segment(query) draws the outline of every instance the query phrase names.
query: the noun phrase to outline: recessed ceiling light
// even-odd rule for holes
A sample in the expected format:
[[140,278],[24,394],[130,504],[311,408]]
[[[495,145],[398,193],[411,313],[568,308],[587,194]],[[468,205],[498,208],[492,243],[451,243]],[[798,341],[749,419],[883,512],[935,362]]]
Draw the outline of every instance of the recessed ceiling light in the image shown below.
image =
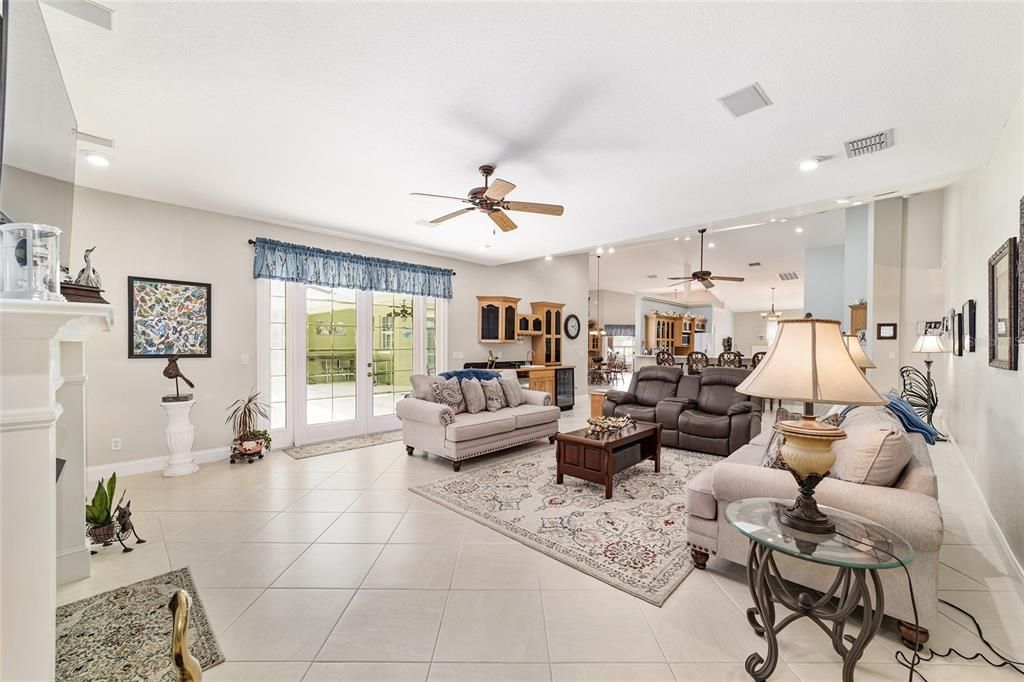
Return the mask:
[[709,243],[708,246],[708,248],[715,248],[715,243]]
[[846,198],[839,198],[834,201],[838,204],[844,204],[849,203],[850,200]]
[[796,227],[795,230],[796,233],[801,233],[803,232],[803,228],[801,227]]
[[816,156],[807,159],[801,160],[798,165],[799,170],[805,172],[809,172],[817,169],[821,162],[827,160],[829,157],[821,156]]
[[615,251],[614,247],[610,247],[608,250],[608,254],[615,253]]
[[859,206],[863,204],[863,201],[854,201],[856,202],[852,202],[852,206]]
[[597,247],[596,252],[598,254],[603,254],[604,252],[604,251],[603,247]]
[[110,157],[95,151],[88,151],[83,154],[84,159],[92,166],[104,168],[110,166],[111,162]]
[[688,241],[692,238],[690,236],[686,236],[685,238],[684,236],[684,241]]
[[677,236],[678,237],[674,237],[674,241],[679,241],[680,238]]
[[545,261],[552,261],[553,259],[554,258],[550,255],[546,255],[545,257]]
[[785,218],[781,218],[779,222],[783,223],[787,222],[787,219]]
[[776,218],[771,218],[769,222],[771,223],[775,223],[776,222]]

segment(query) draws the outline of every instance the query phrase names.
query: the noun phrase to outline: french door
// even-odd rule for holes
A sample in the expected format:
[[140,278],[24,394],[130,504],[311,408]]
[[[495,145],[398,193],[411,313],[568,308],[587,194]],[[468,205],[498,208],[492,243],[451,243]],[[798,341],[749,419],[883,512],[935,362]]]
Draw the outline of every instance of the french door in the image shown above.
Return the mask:
[[410,377],[415,373],[435,373],[441,369],[443,334],[444,301],[422,296],[330,288],[292,283],[288,285],[289,317],[287,346],[292,379],[290,409],[293,439],[296,445],[399,428],[395,408],[398,401],[411,391]]

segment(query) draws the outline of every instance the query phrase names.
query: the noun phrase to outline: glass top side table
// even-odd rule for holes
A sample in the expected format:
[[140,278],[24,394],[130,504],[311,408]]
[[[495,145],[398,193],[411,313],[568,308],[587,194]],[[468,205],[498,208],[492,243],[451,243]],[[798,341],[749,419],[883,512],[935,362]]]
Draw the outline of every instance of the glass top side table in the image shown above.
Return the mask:
[[[726,520],[750,541],[747,565],[748,584],[755,606],[747,610],[748,621],[756,633],[768,642],[767,657],[755,652],[747,658],[745,669],[755,681],[768,680],[778,662],[778,633],[798,618],[809,618],[830,636],[832,647],[843,660],[843,682],[852,682],[855,665],[881,625],[884,608],[884,596],[878,570],[896,568],[913,560],[915,551],[904,539],[879,524],[850,513],[826,507],[821,508],[836,524],[836,533],[816,534],[794,530],[781,523],[781,514],[793,502],[774,498],[751,498],[730,503],[725,512]],[[799,559],[838,568],[836,577],[825,593],[800,587],[798,592],[785,583],[774,556],[777,552]],[[844,637],[845,625],[858,606],[864,610],[859,635],[850,643]],[[783,605],[792,612],[776,622],[775,603]]]

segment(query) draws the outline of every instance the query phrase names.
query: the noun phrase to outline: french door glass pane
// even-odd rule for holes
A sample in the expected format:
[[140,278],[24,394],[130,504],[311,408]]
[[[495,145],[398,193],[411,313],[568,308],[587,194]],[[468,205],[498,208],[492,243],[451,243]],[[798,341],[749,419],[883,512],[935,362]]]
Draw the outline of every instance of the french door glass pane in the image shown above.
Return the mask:
[[[270,315],[269,333],[270,361],[270,394],[269,398],[270,410],[270,429],[275,430],[287,428],[287,393],[286,389],[287,377],[286,369],[287,339],[287,310],[286,287],[284,282],[272,280],[269,287]],[[267,401],[267,396],[262,397]]]
[[356,291],[348,289],[328,289],[311,286],[306,288],[306,377],[307,425],[351,420],[355,418],[356,388]]
[[372,306],[373,342],[372,350],[373,374],[373,403],[372,412],[374,416],[390,415],[395,413],[395,403],[411,390],[410,378],[413,370],[414,346],[413,309],[413,297],[408,295],[374,292]]
[[425,325],[426,337],[425,341],[426,359],[426,374],[432,376],[437,374],[437,345],[436,341],[437,315],[437,308],[436,299],[432,298],[427,298],[425,302]]

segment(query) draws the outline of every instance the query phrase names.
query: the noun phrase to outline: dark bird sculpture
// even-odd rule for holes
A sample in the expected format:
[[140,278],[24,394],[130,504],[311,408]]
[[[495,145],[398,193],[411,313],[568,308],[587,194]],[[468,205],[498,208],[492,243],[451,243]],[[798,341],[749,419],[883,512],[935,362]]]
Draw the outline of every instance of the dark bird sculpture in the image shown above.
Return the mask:
[[187,378],[181,371],[177,363],[180,358],[180,355],[173,355],[168,358],[168,362],[166,366],[163,370],[163,375],[167,378],[175,380],[176,392],[175,396],[165,396],[164,400],[171,398],[178,401],[189,400],[193,397],[189,394],[183,397],[180,393],[178,380],[180,379],[186,383],[190,388],[195,388],[194,383]]

